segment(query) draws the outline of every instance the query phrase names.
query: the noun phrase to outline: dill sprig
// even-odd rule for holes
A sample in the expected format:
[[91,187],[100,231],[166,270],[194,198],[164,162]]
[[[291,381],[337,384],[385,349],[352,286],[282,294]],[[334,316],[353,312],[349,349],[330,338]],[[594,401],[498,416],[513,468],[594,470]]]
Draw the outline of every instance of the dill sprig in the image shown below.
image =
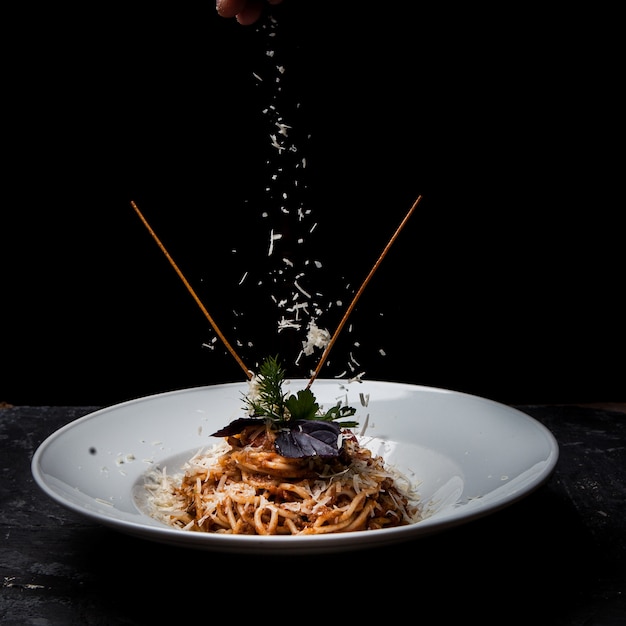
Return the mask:
[[268,357],[261,365],[258,373],[251,383],[253,390],[244,396],[244,401],[250,414],[256,417],[265,417],[280,425],[289,420],[290,416],[287,412],[286,398],[287,394],[283,392],[282,388],[286,372],[279,362],[277,357]]
[[[323,413],[311,389],[303,389],[294,394],[283,391],[286,371],[281,365],[277,357],[268,357],[260,366],[258,375],[252,380],[253,391],[243,396],[250,416],[267,418],[273,427],[278,429],[287,427],[300,420],[334,421],[355,415],[356,409],[339,403]],[[342,427],[351,428],[358,425],[357,421],[349,420],[337,423]]]

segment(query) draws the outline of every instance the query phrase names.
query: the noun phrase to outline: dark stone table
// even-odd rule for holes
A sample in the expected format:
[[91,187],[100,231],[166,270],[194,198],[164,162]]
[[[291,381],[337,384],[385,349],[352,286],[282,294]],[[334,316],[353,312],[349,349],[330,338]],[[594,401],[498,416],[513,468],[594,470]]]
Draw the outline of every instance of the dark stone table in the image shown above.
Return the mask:
[[281,622],[317,618],[321,623],[368,620],[374,611],[386,621],[409,618],[412,622],[450,623],[614,626],[626,624],[626,406],[516,406],[552,430],[561,448],[557,467],[548,481],[526,498],[485,518],[407,543],[352,552],[301,557],[229,555],[168,546],[122,534],[88,520],[50,500],[33,481],[30,464],[34,451],[54,430],[100,407],[7,407],[0,409],[1,472],[0,623],[4,626],[130,625],[163,623],[206,624],[218,619]]

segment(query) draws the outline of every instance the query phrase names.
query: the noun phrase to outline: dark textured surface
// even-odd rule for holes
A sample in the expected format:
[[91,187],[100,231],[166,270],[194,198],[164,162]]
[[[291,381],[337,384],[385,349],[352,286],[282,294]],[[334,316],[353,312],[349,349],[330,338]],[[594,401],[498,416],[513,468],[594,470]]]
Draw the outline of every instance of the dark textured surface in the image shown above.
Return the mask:
[[237,617],[239,602],[259,616],[269,609],[278,616],[299,611],[323,611],[326,617],[338,610],[363,612],[374,601],[386,610],[408,612],[418,621],[435,613],[448,623],[531,624],[563,626],[616,626],[626,621],[626,414],[620,411],[573,406],[517,406],[547,426],[558,440],[560,449],[558,465],[548,482],[523,500],[486,518],[419,540],[380,549],[318,557],[264,557],[207,553],[156,544],[101,527],[52,502],[35,486],[29,467],[36,447],[53,431],[99,407],[14,407],[0,410],[1,471],[0,613],[2,626],[131,625],[161,623],[166,616],[178,614],[180,622],[208,622],[219,606],[230,606]]

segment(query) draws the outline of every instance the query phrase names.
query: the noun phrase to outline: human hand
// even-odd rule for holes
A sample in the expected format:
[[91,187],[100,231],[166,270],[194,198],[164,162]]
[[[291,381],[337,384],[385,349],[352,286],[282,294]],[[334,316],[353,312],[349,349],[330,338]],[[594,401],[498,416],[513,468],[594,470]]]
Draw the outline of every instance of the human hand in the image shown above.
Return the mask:
[[272,5],[280,4],[283,0],[216,0],[216,10],[219,15],[226,18],[231,18],[235,17],[238,22],[243,25],[249,25],[255,23],[260,17],[263,11],[265,3]]

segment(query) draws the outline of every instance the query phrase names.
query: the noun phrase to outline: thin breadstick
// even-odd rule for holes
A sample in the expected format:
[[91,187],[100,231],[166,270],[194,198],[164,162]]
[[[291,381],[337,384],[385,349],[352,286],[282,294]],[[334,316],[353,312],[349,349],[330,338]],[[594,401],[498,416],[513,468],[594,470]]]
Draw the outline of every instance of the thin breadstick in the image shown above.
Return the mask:
[[362,293],[394,242],[423,196],[419,195],[400,224],[385,247],[359,289],[356,293],[350,305],[346,311],[320,358],[316,368],[307,385],[306,389],[309,389],[319,373],[339,335]]
[[253,376],[252,372],[247,368],[245,364],[220,330],[210,314],[188,281],[145,218],[134,201],[131,201],[131,205],[151,235],[174,269],[202,311],[216,333],[227,349],[246,374],[249,380]]

